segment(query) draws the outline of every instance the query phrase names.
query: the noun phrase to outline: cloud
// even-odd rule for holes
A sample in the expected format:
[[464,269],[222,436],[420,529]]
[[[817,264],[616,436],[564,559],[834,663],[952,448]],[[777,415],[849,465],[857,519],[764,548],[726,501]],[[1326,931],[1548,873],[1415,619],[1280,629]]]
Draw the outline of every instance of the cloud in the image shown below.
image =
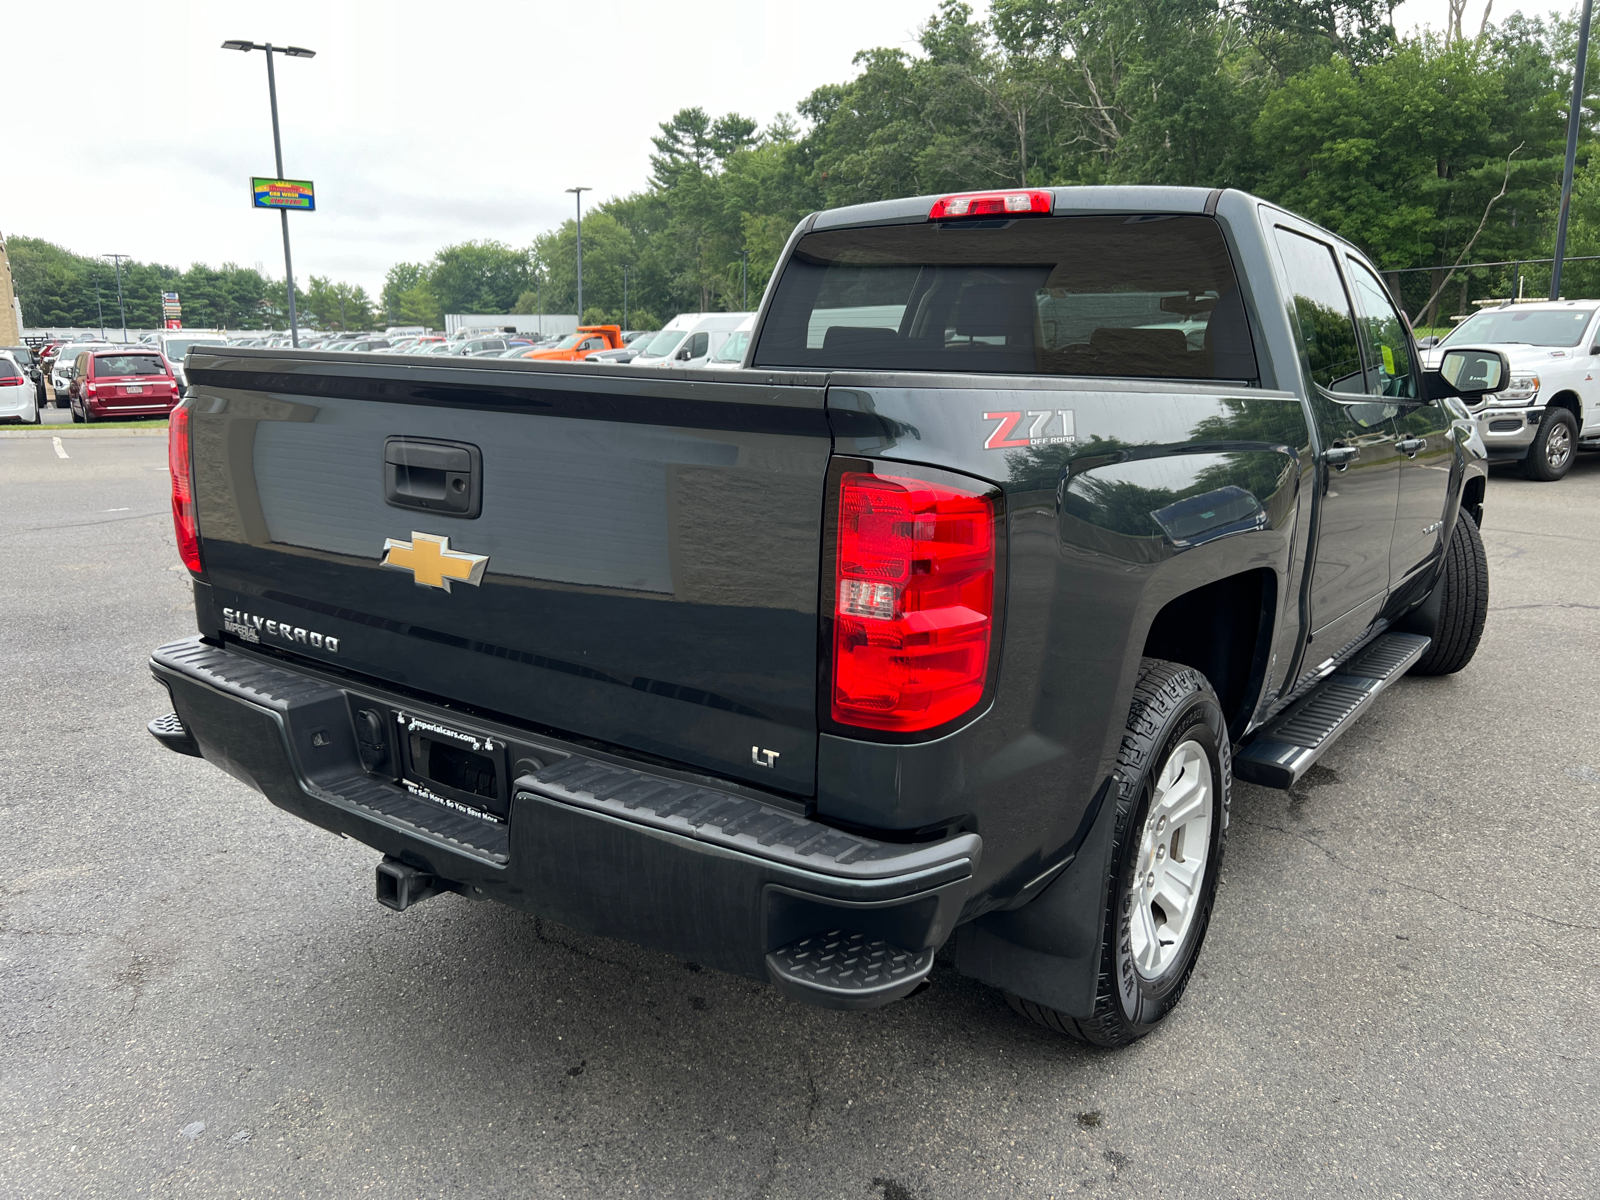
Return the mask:
[[644,186],[655,126],[680,108],[699,105],[718,113],[735,110],[763,119],[792,107],[818,85],[850,78],[854,52],[871,45],[911,46],[937,0],[814,0],[801,11],[790,1],[681,0],[673,6],[620,0],[593,20],[557,4],[481,0],[466,10],[413,0],[330,5],[320,0],[281,0],[269,8],[232,0],[149,0],[132,21],[122,0],[85,0],[72,6],[71,51],[74,62],[139,65],[130,82],[64,87],[62,43],[46,38],[7,59],[7,93],[16,108],[15,129],[44,132],[15,170],[0,171],[0,220],[6,232],[45,237],[83,253],[122,252],[175,265],[232,261],[282,272],[280,219],[249,207],[248,179],[274,172],[263,54],[221,51],[221,40],[246,37],[314,48],[317,58],[276,62],[285,175],[316,181],[319,211],[290,216],[297,277],[326,273],[376,290],[393,262],[428,259],[443,244],[479,237],[523,245],[571,215],[570,185],[591,186],[585,206]]

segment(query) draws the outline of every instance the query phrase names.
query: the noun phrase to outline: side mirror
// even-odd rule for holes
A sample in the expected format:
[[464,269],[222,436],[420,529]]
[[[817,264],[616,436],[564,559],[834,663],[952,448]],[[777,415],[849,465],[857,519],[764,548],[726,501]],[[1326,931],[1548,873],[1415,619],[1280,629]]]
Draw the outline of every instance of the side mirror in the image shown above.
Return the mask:
[[1590,352],[1591,355],[1600,355],[1600,344],[1597,344],[1591,347]]
[[1427,349],[1438,345],[1441,340],[1438,336],[1430,335],[1417,340],[1417,346],[1422,349]]
[[1491,350],[1462,348],[1449,350],[1443,355],[1438,368],[1424,373],[1425,389],[1429,400],[1455,396],[1472,406],[1480,405],[1487,394],[1498,391],[1510,381],[1509,362],[1501,352]]

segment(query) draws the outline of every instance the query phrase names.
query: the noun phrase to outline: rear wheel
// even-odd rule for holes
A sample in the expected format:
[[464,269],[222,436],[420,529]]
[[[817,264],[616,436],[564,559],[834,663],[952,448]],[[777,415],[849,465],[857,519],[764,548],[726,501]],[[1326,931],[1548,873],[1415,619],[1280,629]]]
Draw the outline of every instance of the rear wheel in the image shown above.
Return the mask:
[[1489,584],[1486,554],[1476,522],[1464,511],[1458,517],[1436,588],[1442,589],[1438,617],[1429,648],[1409,672],[1418,675],[1442,675],[1457,672],[1470,663],[1478,646],[1486,620]]
[[1119,756],[1120,780],[1116,802],[1106,922],[1102,935],[1097,993],[1092,1016],[1079,1019],[1013,995],[1007,998],[1014,1010],[1043,1026],[1101,1046],[1125,1046],[1153,1031],[1178,1003],[1193,971],[1208,923],[1226,840],[1231,778],[1226,724],[1216,695],[1205,676],[1191,667],[1149,658],[1143,662]]
[[84,423],[85,418],[81,412],[77,403],[73,400],[69,398],[67,403],[73,423]]
[[1564,477],[1572,467],[1577,437],[1577,424],[1571,412],[1563,408],[1550,407],[1547,411],[1521,465],[1523,476],[1536,481],[1556,481]]

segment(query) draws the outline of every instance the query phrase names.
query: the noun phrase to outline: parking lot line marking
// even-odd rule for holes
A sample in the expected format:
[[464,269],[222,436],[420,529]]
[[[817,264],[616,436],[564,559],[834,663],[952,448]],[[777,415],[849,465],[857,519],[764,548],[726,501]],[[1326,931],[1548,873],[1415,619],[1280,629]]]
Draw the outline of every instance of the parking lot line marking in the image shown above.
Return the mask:
[[65,449],[62,440],[60,436],[54,436],[52,439],[54,450],[58,457],[62,459],[68,459],[69,455]]
[[124,506],[125,507],[113,508],[102,511],[106,512],[117,512],[130,511],[130,507]]

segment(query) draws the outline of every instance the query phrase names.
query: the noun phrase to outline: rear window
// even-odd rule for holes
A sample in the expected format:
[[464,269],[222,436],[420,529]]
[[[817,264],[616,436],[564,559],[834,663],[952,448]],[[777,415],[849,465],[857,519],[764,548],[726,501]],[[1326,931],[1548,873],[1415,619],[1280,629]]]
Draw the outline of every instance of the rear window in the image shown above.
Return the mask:
[[1245,312],[1229,254],[1216,220],[1200,216],[1122,215],[969,221],[830,231],[807,234],[786,266],[755,350],[755,366],[1245,380],[1259,377]]
[[167,374],[163,360],[158,356],[146,354],[103,354],[95,356],[96,366],[96,374],[100,376],[142,376]]

